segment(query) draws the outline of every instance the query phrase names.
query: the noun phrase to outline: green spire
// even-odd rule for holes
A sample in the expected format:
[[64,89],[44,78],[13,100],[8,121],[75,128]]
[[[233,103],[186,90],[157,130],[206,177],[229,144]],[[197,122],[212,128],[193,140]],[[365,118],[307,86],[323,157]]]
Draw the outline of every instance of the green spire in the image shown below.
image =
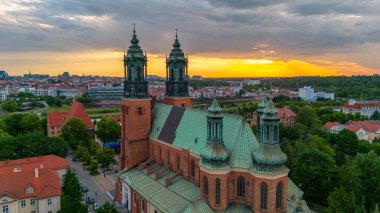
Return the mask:
[[173,48],[170,53],[166,60],[166,71],[167,75],[166,88],[166,96],[183,97],[189,97],[188,88],[188,60],[180,47],[181,46],[178,39],[178,33],[176,28],[175,40],[173,44]]
[[224,168],[228,167],[227,163],[228,155],[227,150],[224,145],[223,138],[223,117],[220,113],[222,109],[214,96],[213,102],[208,109],[209,114],[207,117],[207,142],[201,151],[200,155],[202,159],[201,164],[202,165],[208,168]]
[[208,109],[208,112],[213,113],[218,113],[222,112],[222,109],[219,104],[215,96],[215,94],[212,102]]
[[256,163],[260,165],[269,167],[273,166],[276,167],[281,166],[287,161],[287,157],[282,151],[279,144],[279,119],[277,111],[271,97],[270,96],[268,103],[264,109],[263,114],[261,120],[260,134],[261,138],[260,142],[260,146],[254,153],[254,159]]

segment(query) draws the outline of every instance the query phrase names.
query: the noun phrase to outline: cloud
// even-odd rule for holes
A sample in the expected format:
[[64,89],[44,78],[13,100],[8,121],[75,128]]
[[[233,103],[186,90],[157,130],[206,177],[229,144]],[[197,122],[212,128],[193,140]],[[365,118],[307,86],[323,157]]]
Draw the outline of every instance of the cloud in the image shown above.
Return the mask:
[[[329,61],[352,61],[373,67],[380,66],[380,61],[372,59],[372,55],[377,51],[380,41],[380,30],[378,26],[380,15],[377,10],[380,6],[380,1],[333,0],[329,1],[311,0],[286,0],[282,1],[274,0],[170,0],[114,0],[110,1],[96,0],[87,1],[77,0],[0,0],[0,52],[25,52],[46,51],[59,52],[98,51],[106,49],[121,51],[129,46],[132,28],[132,23],[136,22],[138,36],[142,48],[153,54],[163,54],[170,51],[174,36],[174,29],[178,27],[181,44],[185,52],[195,55],[214,55],[218,54],[222,57],[266,58],[287,60],[297,58],[305,60],[326,56]],[[259,46],[266,43],[265,47]]]

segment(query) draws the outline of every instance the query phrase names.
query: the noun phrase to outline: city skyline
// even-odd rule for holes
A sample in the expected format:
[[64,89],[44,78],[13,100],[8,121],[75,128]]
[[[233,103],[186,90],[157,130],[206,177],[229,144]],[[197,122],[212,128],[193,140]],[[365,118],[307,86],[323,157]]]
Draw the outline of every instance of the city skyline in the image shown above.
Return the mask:
[[65,71],[75,74],[118,76],[123,76],[123,69],[120,65],[124,50],[128,48],[133,28],[132,23],[136,23],[136,28],[141,47],[148,52],[148,72],[152,75],[165,76],[165,54],[171,50],[177,27],[183,51],[189,54],[189,74],[207,77],[250,77],[299,76],[318,75],[323,76],[369,74],[378,73],[379,64],[375,54],[379,50],[378,29],[374,28],[379,17],[374,8],[380,3],[372,2],[360,3],[352,1],[334,1],[329,4],[312,0],[302,3],[290,0],[282,3],[271,1],[264,3],[257,1],[196,1],[192,2],[180,1],[150,1],[146,2],[132,1],[95,2],[65,1],[15,0],[11,1],[0,1],[0,32],[3,36],[0,42],[0,69],[8,71],[10,75],[22,75],[30,70],[35,73],[57,75]]

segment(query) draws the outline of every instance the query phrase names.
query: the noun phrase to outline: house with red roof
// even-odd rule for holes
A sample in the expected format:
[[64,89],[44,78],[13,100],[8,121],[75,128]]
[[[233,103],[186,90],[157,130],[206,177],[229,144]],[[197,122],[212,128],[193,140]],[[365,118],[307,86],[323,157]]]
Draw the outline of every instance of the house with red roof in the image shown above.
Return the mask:
[[0,161],[0,211],[4,213],[42,212],[51,213],[55,213],[60,210],[61,204],[60,202],[61,188],[60,176],[61,178],[69,166],[67,160],[53,155],[48,155],[44,156],[14,160]]
[[338,133],[344,129],[354,132],[357,136],[359,140],[365,140],[371,142],[373,141],[371,140],[369,140],[369,135],[367,131],[365,129],[358,125],[348,123],[344,124],[340,124],[339,122],[326,122],[323,127],[327,130],[332,133]]
[[364,129],[368,134],[368,141],[371,142],[375,139],[378,138],[380,138],[380,121],[377,121],[372,120],[368,121],[349,121],[345,124],[348,125],[353,125]]
[[342,112],[346,114],[355,114],[357,113],[363,116],[370,118],[376,110],[380,112],[380,102],[378,101],[356,101],[352,99],[342,104],[344,105],[342,107]]
[[[291,109],[285,108],[277,108],[277,112],[280,119],[280,122],[285,126],[292,126],[295,124],[297,116],[295,112],[294,113]],[[252,113],[251,125],[257,125],[257,115],[256,111]]]
[[61,128],[65,123],[66,122],[72,118],[76,118],[80,120],[84,123],[85,123],[91,133],[92,132],[94,131],[94,125],[89,117],[87,112],[82,103],[75,101],[73,101],[68,111],[66,112],[49,112],[47,116],[47,124],[48,136],[50,137],[55,136],[59,136],[61,133]]

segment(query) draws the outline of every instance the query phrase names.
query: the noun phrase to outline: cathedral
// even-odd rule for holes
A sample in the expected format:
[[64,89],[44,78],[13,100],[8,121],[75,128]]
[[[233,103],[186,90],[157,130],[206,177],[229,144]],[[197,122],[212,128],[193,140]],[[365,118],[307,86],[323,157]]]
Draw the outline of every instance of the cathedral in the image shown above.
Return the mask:
[[132,213],[154,213],[169,212],[173,213],[249,212],[263,213],[310,212],[302,196],[303,192],[288,178],[289,169],[284,165],[288,159],[279,146],[279,118],[274,104],[270,98],[261,100],[257,114],[258,133],[255,135],[243,117],[230,114],[224,114],[215,97],[207,110],[193,109],[191,97],[188,92],[188,60],[182,49],[176,32],[172,50],[166,60],[166,91],[163,103],[157,103],[148,95],[147,68],[147,58],[140,46],[134,29],[130,47],[124,55],[124,94],[121,111],[122,125],[121,148],[118,179],[116,186],[116,202]]

